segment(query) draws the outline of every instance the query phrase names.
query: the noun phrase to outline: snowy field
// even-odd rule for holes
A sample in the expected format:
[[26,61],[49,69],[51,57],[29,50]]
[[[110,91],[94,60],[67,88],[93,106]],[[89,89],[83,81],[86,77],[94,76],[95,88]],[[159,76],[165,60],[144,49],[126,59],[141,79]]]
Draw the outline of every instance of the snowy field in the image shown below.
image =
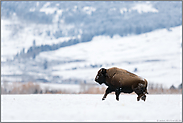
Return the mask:
[[40,121],[44,122],[48,121],[52,122],[63,121],[96,121],[127,122],[129,121],[134,122],[148,121],[157,122],[182,122],[182,95],[148,95],[145,102],[141,100],[138,102],[136,99],[137,95],[121,94],[120,97],[120,101],[115,101],[115,95],[109,94],[105,101],[102,101],[101,99],[103,95],[99,94],[95,95],[81,94],[72,95],[68,94],[54,94],[56,95],[48,94],[43,95],[1,95],[1,120],[4,122],[8,121],[13,123],[14,121],[18,122],[25,121],[23,122],[34,121]]

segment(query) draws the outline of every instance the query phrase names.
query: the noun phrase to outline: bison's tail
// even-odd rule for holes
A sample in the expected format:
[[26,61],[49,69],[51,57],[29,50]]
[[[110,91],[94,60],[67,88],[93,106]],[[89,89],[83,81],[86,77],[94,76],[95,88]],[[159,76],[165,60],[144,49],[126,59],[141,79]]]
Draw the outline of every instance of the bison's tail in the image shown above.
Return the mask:
[[144,79],[145,83],[144,87],[147,88],[147,85],[148,83],[146,79]]
[[144,88],[145,86],[145,91],[148,95],[147,88],[148,83],[146,79],[144,79],[145,83]]

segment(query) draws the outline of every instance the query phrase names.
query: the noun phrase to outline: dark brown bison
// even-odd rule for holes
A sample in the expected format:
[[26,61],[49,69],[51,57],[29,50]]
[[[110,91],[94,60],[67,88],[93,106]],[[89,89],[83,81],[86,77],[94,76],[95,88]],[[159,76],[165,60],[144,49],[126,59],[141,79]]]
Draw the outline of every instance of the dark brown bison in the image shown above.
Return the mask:
[[146,95],[144,94],[148,94],[147,89],[147,80],[140,77],[132,73],[127,71],[127,70],[116,68],[118,67],[113,67],[108,69],[102,68],[99,70],[97,75],[96,76],[95,81],[100,84],[104,83],[104,84],[108,86],[104,95],[102,99],[103,101],[107,96],[108,94],[114,91],[116,96],[116,100],[120,101],[119,100],[119,96],[121,92],[128,93],[132,93],[133,91],[138,95],[137,100],[138,102],[141,99],[145,101],[146,99]]

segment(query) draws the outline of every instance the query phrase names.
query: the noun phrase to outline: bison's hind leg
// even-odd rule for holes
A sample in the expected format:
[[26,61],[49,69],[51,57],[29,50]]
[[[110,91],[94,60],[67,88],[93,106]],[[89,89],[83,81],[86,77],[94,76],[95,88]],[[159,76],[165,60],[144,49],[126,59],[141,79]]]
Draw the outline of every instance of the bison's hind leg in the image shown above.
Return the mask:
[[140,98],[145,101],[146,99],[146,95],[145,94]]
[[134,89],[133,85],[132,88],[138,96],[137,98],[137,102],[138,101],[141,99],[145,101],[146,97],[146,95],[145,95],[147,92],[147,90],[142,83],[139,83]]

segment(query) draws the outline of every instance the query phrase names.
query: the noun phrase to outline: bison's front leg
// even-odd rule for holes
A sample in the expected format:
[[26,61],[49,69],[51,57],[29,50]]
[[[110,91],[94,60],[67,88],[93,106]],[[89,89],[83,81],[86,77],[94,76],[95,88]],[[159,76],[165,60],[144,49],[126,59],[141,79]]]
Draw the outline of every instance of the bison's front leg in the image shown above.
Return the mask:
[[109,93],[113,92],[111,91],[115,91],[114,90],[108,87],[105,92],[104,96],[103,96],[102,100],[106,100],[105,99]]
[[120,89],[116,89],[115,92],[117,102],[118,101],[119,101]]
[[144,94],[138,94],[137,101],[141,100],[140,99]]

